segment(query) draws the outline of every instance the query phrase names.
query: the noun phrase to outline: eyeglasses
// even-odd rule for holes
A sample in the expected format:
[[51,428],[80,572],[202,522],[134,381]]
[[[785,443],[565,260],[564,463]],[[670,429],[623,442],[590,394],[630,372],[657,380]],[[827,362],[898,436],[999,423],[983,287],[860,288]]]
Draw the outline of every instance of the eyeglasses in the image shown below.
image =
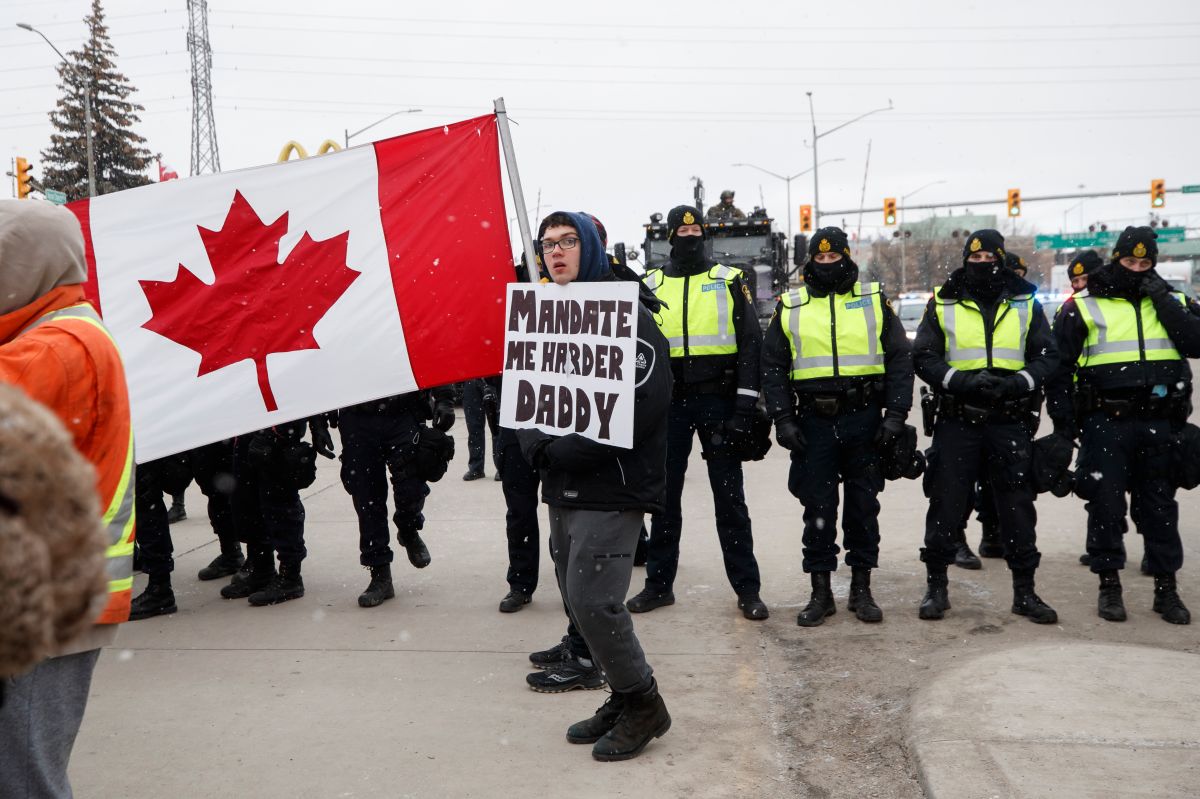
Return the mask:
[[575,237],[567,237],[553,242],[545,240],[540,241],[540,246],[543,253],[548,254],[552,252],[557,246],[564,251],[573,249],[578,245],[580,240]]

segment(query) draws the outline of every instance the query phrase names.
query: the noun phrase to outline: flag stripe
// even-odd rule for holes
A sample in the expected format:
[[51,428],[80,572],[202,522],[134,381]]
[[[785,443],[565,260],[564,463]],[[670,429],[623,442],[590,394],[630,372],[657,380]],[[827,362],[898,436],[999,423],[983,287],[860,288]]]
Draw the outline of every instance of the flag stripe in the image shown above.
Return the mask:
[[87,280],[83,287],[86,299],[94,306],[98,313],[102,314],[98,286],[95,255],[91,231],[90,212],[90,199],[83,199],[69,203],[66,207],[75,214],[80,224],[84,239],[87,270]]

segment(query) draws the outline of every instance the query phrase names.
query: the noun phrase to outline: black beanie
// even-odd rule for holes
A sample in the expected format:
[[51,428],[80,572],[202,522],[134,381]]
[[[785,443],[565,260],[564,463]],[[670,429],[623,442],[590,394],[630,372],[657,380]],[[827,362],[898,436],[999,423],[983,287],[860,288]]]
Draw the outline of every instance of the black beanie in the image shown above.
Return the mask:
[[1022,257],[1015,253],[1011,252],[1007,252],[1005,258],[1006,266],[1013,271],[1022,270],[1028,273],[1028,266]]
[[999,231],[992,229],[984,229],[972,233],[968,238],[963,251],[964,266],[970,254],[981,251],[992,252],[999,263],[1004,263],[1006,259],[1004,247],[1004,237]]
[[1092,250],[1086,250],[1076,254],[1068,266],[1068,277],[1073,278],[1086,275],[1090,275],[1102,266],[1103,262],[1099,254]]
[[1112,262],[1119,262],[1122,257],[1149,258],[1156,266],[1158,251],[1156,242],[1157,234],[1153,229],[1147,226],[1134,227],[1129,225],[1121,234],[1112,252]]
[[848,239],[846,233],[840,228],[831,226],[818,229],[809,240],[808,249],[809,261],[818,253],[833,252],[841,254],[847,260],[851,260],[851,251],[848,245]]
[[692,206],[686,205],[681,205],[672,208],[667,217],[668,239],[670,241],[679,227],[683,225],[700,224],[703,237],[707,237],[703,227],[702,216],[699,210]]

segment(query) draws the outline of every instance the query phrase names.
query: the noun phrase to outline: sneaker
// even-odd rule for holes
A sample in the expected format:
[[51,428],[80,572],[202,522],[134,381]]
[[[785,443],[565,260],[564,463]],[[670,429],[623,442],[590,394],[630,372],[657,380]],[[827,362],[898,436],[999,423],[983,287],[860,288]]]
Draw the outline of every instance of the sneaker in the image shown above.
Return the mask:
[[568,637],[564,636],[560,643],[548,649],[530,653],[529,660],[532,665],[539,669],[551,669],[559,665],[564,659],[569,657]]
[[596,665],[586,666],[577,658],[568,656],[552,669],[527,674],[526,680],[532,690],[543,693],[561,693],[576,689],[593,690],[604,687],[607,682]]
[[517,590],[510,590],[503,599],[499,602],[499,611],[503,613],[514,613],[520,611],[523,607],[531,602],[531,595],[527,593]]

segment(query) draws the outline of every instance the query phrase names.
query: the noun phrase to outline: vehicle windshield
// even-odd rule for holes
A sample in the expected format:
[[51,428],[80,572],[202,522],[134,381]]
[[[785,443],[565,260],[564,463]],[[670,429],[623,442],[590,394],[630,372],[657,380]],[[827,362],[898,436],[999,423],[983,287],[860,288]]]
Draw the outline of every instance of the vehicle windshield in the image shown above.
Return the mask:
[[900,303],[899,312],[899,316],[902,322],[919,322],[925,310],[926,303],[920,300],[904,300]]
[[769,238],[760,236],[740,237],[716,238],[712,242],[713,259],[719,260],[723,258],[737,258],[748,259],[769,256],[771,251]]

